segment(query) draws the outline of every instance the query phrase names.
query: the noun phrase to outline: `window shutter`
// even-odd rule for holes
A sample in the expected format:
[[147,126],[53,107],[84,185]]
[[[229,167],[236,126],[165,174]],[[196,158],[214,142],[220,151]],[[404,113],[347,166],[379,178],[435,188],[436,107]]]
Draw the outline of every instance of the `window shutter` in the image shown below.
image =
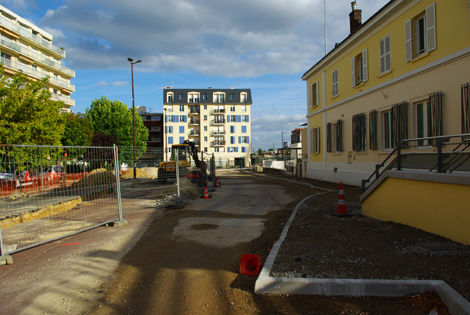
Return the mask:
[[390,36],[387,36],[385,40],[385,58],[384,56],[385,62],[385,70],[387,70],[387,71],[391,69],[391,51],[390,40]]
[[[461,86],[461,128],[462,134],[469,133],[470,133],[470,83],[466,83]],[[466,137],[462,139],[468,139],[468,137]]]
[[249,115],[246,115],[246,122],[249,122]]
[[242,143],[241,138],[241,136],[238,137],[238,142],[239,144]]
[[432,4],[432,5],[426,8],[426,32],[427,46],[427,50],[430,51],[436,49],[436,29],[435,8],[435,3]]
[[315,98],[314,103],[315,105],[319,105],[319,82],[317,81],[315,85]]
[[363,78],[363,82],[369,81],[368,80],[368,50],[366,49],[362,51],[362,64]]
[[412,25],[411,20],[409,20],[405,22],[405,58],[406,62],[407,62],[411,61],[412,57]]
[[327,123],[327,152],[332,152],[332,135],[332,131],[331,129],[332,125],[331,123]]
[[352,86],[353,88],[356,84],[355,79],[355,57],[352,57],[351,62],[352,79]]
[[249,136],[246,136],[246,143],[249,143]]
[[357,115],[353,115],[352,118],[352,126],[353,146],[353,150],[356,151],[357,151]]
[[312,108],[315,104],[315,100],[313,98],[313,85],[309,86],[309,84],[307,81],[307,102],[308,106],[312,106]]
[[369,145],[371,150],[376,150],[378,149],[377,142],[377,120],[378,114],[377,110],[372,110],[374,111],[369,112]]
[[343,152],[343,120],[339,120],[338,123],[338,150],[339,152]]

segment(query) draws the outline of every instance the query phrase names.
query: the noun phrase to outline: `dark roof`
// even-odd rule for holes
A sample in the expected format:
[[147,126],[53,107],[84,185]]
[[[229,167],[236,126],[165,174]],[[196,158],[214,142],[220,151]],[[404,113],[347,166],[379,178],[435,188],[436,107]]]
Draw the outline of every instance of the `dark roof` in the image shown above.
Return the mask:
[[[199,92],[200,96],[199,103],[194,104],[253,104],[252,103],[251,89],[218,89],[214,88],[208,89],[169,89],[165,88],[163,95],[163,104],[188,104],[188,100],[187,96],[189,92]],[[213,103],[213,93],[217,92],[224,92],[226,95],[225,102],[221,103]],[[173,92],[174,94],[173,103],[167,103],[167,92]],[[241,103],[240,96],[242,92],[247,92],[247,99],[245,103]],[[207,95],[207,99],[203,99],[203,95]]]
[[342,48],[342,45],[359,30],[369,23],[373,19],[390,5],[397,0],[391,0],[381,8],[374,14],[365,22],[363,23],[358,27],[351,33],[342,41],[341,42],[336,44],[334,48],[330,51],[323,57],[305,72],[302,76],[303,77],[318,64],[320,63],[331,54],[336,50]]

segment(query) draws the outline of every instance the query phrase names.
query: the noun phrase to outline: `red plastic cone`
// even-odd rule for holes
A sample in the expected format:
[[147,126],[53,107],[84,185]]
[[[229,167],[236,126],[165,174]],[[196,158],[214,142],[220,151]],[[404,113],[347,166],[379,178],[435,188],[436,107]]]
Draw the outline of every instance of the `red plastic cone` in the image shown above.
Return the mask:
[[343,184],[344,183],[340,182],[339,193],[338,198],[338,202],[336,210],[336,215],[342,216],[347,215],[347,209],[345,203],[344,191]]
[[203,199],[210,199],[211,198],[208,193],[208,189],[206,185],[204,194]]
[[220,183],[218,179],[216,179],[216,188],[220,188],[221,187]]

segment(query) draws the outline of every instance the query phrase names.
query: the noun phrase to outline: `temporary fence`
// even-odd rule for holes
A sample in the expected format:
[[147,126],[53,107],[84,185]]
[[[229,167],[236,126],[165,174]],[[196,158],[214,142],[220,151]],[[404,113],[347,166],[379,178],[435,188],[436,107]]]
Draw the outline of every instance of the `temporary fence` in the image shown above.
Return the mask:
[[122,212],[120,194],[119,172],[118,151],[116,147],[89,147],[10,145],[0,145],[0,256],[12,253],[89,229],[101,225],[122,219]]

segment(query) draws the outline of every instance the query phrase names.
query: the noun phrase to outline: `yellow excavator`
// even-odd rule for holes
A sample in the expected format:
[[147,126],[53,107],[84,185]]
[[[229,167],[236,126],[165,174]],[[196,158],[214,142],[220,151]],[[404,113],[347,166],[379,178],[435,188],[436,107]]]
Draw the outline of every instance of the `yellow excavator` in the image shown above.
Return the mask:
[[205,177],[207,176],[206,170],[207,168],[205,163],[200,161],[198,157],[196,145],[192,141],[186,140],[181,144],[176,144],[172,145],[170,159],[169,161],[164,161],[160,162],[158,170],[158,175],[159,181],[165,181],[169,178],[175,178],[176,174],[176,157],[178,157],[178,161],[180,172],[186,172],[191,165],[191,157],[193,158],[196,167],[201,170],[201,174]]

